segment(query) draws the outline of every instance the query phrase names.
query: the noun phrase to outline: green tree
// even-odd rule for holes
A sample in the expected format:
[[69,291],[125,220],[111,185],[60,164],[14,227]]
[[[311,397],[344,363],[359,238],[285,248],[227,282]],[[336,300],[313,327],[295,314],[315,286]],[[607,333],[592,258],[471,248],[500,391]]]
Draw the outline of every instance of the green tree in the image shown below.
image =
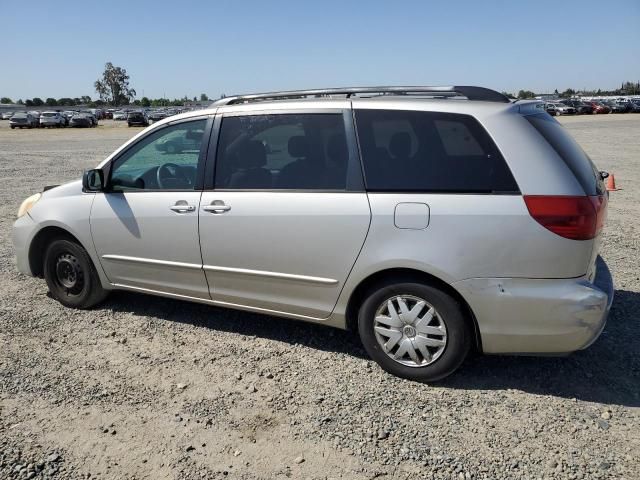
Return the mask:
[[84,104],[88,104],[92,102],[92,101],[91,97],[85,95],[80,97],[80,102]]
[[136,91],[129,86],[129,76],[124,68],[115,66],[111,62],[107,62],[101,79],[95,80],[94,85],[95,89],[102,100],[115,106],[127,104],[135,98]]
[[74,103],[73,99],[67,97],[63,97],[63,98],[58,99],[58,105],[63,106],[70,106],[74,105]]
[[144,107],[149,107],[151,106],[151,102],[149,98],[145,96],[140,100],[140,105]]
[[520,90],[518,93],[517,98],[520,99],[530,99],[535,98],[535,93],[531,91],[525,90]]
[[48,97],[45,102],[47,106],[57,106],[58,104],[57,100],[54,98]]
[[27,99],[25,102],[25,106],[32,107],[30,106],[34,106],[34,104],[32,100],[31,99]]
[[560,94],[560,97],[565,98],[569,98],[573,97],[576,93],[576,91],[570,88]]
[[44,103],[42,99],[38,97],[34,97],[32,100],[33,107],[34,106],[40,106],[44,105]]
[[203,102],[209,101],[209,97],[205,93],[201,93],[200,97],[200,101]]
[[12,104],[13,102],[10,98],[6,97],[2,97],[1,99],[0,97],[0,103],[5,104]]
[[24,101],[21,99],[20,98],[17,102],[18,105],[24,105]]
[[516,97],[511,93],[504,91],[500,92],[508,98],[511,99],[515,99]]

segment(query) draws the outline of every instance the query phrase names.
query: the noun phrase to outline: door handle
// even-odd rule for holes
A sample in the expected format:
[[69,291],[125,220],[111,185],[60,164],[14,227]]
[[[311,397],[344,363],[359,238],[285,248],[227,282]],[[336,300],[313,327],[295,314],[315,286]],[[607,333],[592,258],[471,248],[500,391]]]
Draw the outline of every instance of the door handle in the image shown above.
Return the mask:
[[173,211],[179,213],[184,213],[191,212],[195,211],[195,206],[186,204],[177,204],[170,207],[169,208]]
[[231,206],[225,205],[223,202],[219,201],[215,201],[210,204],[211,205],[206,205],[202,207],[203,210],[212,213],[223,213],[228,211],[231,210]]

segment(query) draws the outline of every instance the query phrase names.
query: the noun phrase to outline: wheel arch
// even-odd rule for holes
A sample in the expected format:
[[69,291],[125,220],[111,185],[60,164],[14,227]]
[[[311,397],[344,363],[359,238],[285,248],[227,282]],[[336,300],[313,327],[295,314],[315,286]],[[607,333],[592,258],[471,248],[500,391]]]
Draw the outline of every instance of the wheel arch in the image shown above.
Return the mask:
[[55,239],[60,238],[64,238],[76,243],[86,250],[88,250],[77,237],[64,228],[57,226],[48,226],[41,229],[34,237],[30,244],[28,257],[30,269],[34,276],[42,277],[44,273],[44,258],[46,250],[46,246]]
[[476,351],[482,352],[482,346],[481,337],[476,317],[467,301],[453,286],[439,278],[429,273],[419,270],[411,268],[388,268],[374,273],[363,279],[352,292],[349,298],[345,314],[346,320],[346,328],[351,331],[357,331],[358,313],[359,307],[365,299],[368,292],[391,279],[395,281],[408,281],[427,284],[440,289],[450,295],[459,302],[471,323],[473,338],[473,344]]

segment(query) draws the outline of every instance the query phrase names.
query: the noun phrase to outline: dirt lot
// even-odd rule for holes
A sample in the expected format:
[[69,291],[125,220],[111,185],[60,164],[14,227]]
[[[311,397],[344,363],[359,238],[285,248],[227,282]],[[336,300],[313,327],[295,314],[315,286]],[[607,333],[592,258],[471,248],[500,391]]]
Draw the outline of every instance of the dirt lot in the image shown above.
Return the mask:
[[138,130],[108,121],[96,129],[10,130],[6,121],[0,123],[0,478],[149,478],[308,478],[585,479],[640,479],[640,114],[561,118],[601,169],[615,173],[620,191],[612,193],[603,253],[612,270],[618,290],[604,335],[589,349],[565,358],[471,357],[458,374],[436,387],[413,383],[385,375],[365,354],[353,334],[311,325],[146,296],[118,293],[94,311],[72,311],[48,298],[45,282],[17,274],[10,239],[12,223],[21,200],[44,186],[78,178],[82,170],[94,165]]

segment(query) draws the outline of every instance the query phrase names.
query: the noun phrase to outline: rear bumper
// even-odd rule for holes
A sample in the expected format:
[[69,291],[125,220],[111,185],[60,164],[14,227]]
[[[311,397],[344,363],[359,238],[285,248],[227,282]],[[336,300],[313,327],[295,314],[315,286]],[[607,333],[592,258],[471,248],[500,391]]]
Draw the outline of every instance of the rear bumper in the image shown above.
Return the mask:
[[468,302],[477,319],[484,353],[539,354],[563,354],[586,348],[596,340],[604,328],[614,295],[613,281],[607,265],[602,258],[598,257],[596,275],[592,283],[585,278],[571,279],[517,279],[503,278],[466,280],[456,283],[456,287]]

